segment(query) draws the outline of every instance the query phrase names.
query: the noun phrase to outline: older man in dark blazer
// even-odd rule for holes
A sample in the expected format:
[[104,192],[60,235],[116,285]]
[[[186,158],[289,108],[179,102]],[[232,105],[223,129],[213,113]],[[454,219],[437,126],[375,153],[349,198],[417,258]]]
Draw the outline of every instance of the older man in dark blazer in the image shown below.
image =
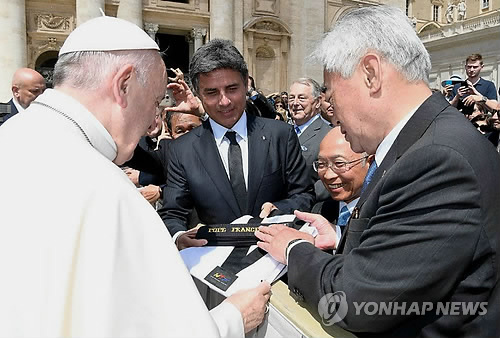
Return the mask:
[[376,155],[365,180],[365,186],[345,233],[337,247],[337,254],[332,256],[316,248],[312,238],[278,226],[263,229],[256,234],[263,241],[258,245],[288,265],[289,290],[323,318],[323,324],[340,326],[365,337],[498,337],[500,333],[500,261],[498,252],[500,243],[500,182],[498,178],[500,159],[491,144],[438,93],[432,95],[428,85],[428,76],[431,65],[429,55],[404,13],[393,7],[375,6],[355,10],[345,15],[325,38],[315,54],[325,67],[325,79],[328,97],[332,98],[337,122],[354,150]]
[[321,96],[321,87],[318,82],[311,78],[300,78],[293,82],[290,88],[288,101],[290,114],[294,124],[294,129],[299,138],[299,142],[301,146],[302,154],[305,159],[308,173],[315,184],[315,193],[317,201],[323,201],[329,199],[329,194],[320,180],[317,173],[313,168],[312,164],[318,158],[319,146],[324,137],[332,128],[323,122],[320,114]]
[[[193,87],[210,118],[200,127],[172,143],[169,150],[167,185],[163,192],[163,208],[158,211],[180,249],[187,247],[204,245],[207,241],[194,239],[196,229],[185,232],[187,220],[191,210],[195,208],[201,222],[206,224],[227,223],[245,214],[264,218],[276,209],[289,214],[295,209],[309,210],[314,202],[312,182],[306,171],[306,165],[301,153],[298,139],[292,127],[282,122],[253,116],[245,113],[248,70],[242,56],[230,41],[215,39],[199,49],[194,55],[190,65],[190,76]],[[178,85],[173,92],[180,106],[186,103],[179,92],[187,88]]]

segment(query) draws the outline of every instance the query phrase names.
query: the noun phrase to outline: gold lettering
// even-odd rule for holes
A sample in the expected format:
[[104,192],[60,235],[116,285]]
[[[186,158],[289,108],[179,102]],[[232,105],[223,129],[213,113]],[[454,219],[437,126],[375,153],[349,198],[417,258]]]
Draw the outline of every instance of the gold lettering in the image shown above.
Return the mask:
[[226,232],[226,228],[211,228],[207,231],[210,233]]

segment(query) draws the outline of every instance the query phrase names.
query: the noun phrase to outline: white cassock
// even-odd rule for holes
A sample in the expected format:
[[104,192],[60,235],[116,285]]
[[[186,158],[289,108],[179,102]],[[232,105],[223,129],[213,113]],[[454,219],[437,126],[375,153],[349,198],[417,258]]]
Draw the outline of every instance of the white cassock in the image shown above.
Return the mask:
[[47,89],[36,101],[50,106],[64,113],[68,117],[35,102],[24,112],[10,119],[0,129],[0,337],[173,337],[244,336],[244,330],[241,315],[235,306],[226,302],[209,313],[164,224],[150,204],[143,198],[121,169],[111,162],[116,157],[116,146],[110,135],[91,113],[74,99],[56,90]]

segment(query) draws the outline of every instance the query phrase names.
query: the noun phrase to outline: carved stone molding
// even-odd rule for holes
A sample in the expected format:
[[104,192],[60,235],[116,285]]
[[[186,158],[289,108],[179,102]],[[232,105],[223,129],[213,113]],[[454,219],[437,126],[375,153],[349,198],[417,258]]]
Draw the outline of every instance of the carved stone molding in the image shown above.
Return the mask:
[[260,33],[266,35],[282,35],[291,36],[291,31],[289,27],[282,21],[278,19],[269,16],[267,17],[263,17],[255,18],[244,25],[244,32],[251,32]]
[[281,26],[276,23],[269,21],[262,21],[257,23],[256,23],[254,27],[257,29],[271,31],[282,32]]
[[33,17],[35,25],[33,31],[42,32],[58,32],[65,33],[69,34],[75,27],[74,20],[74,16],[69,16],[55,15],[51,13],[47,14],[41,13],[34,13]]
[[159,28],[159,24],[146,22],[145,24],[144,22],[144,29],[153,40],[155,40],[156,33],[158,32]]
[[205,28],[200,28],[196,27],[192,29],[192,35],[194,39],[203,39],[207,34],[207,29]]
[[45,52],[50,51],[58,51],[62,46],[64,39],[59,40],[55,37],[49,37],[45,39],[35,39],[31,37],[27,38],[29,54],[28,67],[34,68],[35,63],[38,57]]
[[253,3],[253,12],[254,16],[264,15],[279,16],[279,0],[254,0]]
[[275,53],[273,49],[269,46],[265,45],[261,45],[256,48],[256,57],[259,58],[271,58],[269,59],[275,58]]

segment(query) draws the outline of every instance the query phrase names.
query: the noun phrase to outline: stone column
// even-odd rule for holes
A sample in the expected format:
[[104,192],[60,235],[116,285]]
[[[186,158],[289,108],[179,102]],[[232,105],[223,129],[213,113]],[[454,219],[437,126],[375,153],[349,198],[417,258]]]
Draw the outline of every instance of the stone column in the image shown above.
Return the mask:
[[210,39],[218,38],[227,39],[234,41],[234,0],[210,0]]
[[102,16],[105,11],[105,0],[76,0],[76,22],[77,26],[78,26],[88,20],[97,17]]
[[143,27],[142,4],[142,0],[120,0],[117,13],[117,17],[131,22],[142,28]]
[[26,34],[26,25],[25,0],[12,0],[4,2],[0,9],[0,16],[2,19],[0,25],[0,39],[3,52],[0,55],[0,68],[2,71],[2,81],[0,81],[0,102],[6,103],[12,98],[11,85],[11,80],[14,73],[18,68],[26,67],[27,63]]
[[194,52],[204,44],[204,37],[205,37],[207,33],[207,29],[203,28],[193,28],[192,30],[192,34],[194,38]]

